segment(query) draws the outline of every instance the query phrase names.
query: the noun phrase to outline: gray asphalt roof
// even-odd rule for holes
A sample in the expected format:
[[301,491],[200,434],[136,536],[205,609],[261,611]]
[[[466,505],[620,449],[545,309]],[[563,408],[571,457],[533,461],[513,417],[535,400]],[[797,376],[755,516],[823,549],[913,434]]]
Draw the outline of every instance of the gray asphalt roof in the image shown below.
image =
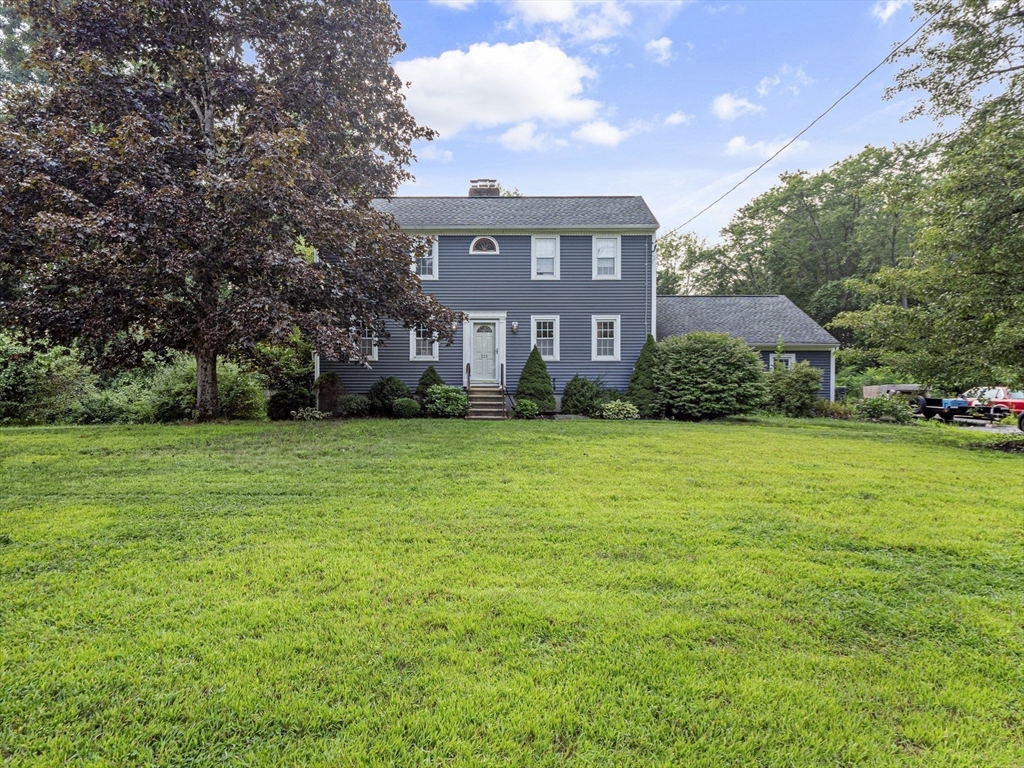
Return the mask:
[[641,196],[624,197],[401,197],[374,200],[373,205],[379,210],[391,213],[404,230],[464,230],[469,231],[504,230],[571,230],[614,229],[644,231],[656,230],[659,224]]
[[657,296],[657,339],[696,331],[708,331],[723,332],[742,339],[752,346],[775,346],[781,334],[785,343],[796,345],[838,345],[838,341],[786,297],[779,295],[763,296]]

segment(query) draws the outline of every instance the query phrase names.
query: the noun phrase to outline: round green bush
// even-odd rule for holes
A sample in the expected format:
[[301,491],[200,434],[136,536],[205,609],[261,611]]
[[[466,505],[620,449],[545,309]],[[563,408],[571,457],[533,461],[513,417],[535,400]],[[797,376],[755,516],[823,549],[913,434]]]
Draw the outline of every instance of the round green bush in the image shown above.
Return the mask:
[[658,393],[659,411],[668,417],[683,420],[711,419],[754,412],[762,407],[768,394],[761,356],[742,341],[723,333],[696,332],[666,339],[659,343],[653,382]]
[[395,400],[401,398],[409,398],[411,394],[410,390],[400,379],[390,376],[386,376],[371,385],[368,395],[371,410],[380,415],[393,415],[392,407]]
[[576,374],[564,387],[561,403],[561,413],[566,414],[573,414],[587,416],[593,416],[597,414],[601,392],[599,384]]
[[809,418],[815,416],[815,406],[819,398],[818,393],[821,383],[822,373],[819,369],[811,367],[805,360],[790,368],[779,366],[768,374],[769,400],[769,408],[776,413],[791,417]]
[[336,412],[338,416],[348,418],[356,418],[365,417],[369,415],[371,411],[370,403],[367,397],[360,395],[350,394],[340,395],[337,401]]
[[421,409],[419,402],[411,398],[397,398],[392,405],[392,409],[395,416],[400,419],[413,418],[420,415]]
[[461,388],[442,384],[431,386],[427,391],[426,400],[426,409],[431,416],[439,418],[462,418],[466,416],[469,409],[468,396]]
[[533,401],[529,399],[517,399],[516,404],[513,410],[513,417],[517,419],[536,419],[540,412],[538,405]]
[[603,405],[600,410],[600,418],[610,420],[634,420],[640,418],[639,408],[631,402],[620,400],[614,400]]

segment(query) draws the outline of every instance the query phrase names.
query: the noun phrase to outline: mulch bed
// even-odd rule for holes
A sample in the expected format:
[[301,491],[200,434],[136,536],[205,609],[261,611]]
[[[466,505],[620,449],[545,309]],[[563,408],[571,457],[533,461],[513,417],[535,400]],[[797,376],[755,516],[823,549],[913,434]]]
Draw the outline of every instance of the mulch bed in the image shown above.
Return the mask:
[[1024,454],[1024,438],[1011,438],[994,442],[981,444],[976,447],[983,449],[995,450],[1007,453],[1016,454]]

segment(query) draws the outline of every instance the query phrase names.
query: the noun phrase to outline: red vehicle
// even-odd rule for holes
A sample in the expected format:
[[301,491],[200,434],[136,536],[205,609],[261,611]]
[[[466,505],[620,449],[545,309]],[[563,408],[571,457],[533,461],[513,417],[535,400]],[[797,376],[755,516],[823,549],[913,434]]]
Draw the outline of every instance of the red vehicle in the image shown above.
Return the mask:
[[999,412],[1005,408],[1005,413],[1017,416],[1024,414],[1024,391],[1014,391],[1006,387],[980,387],[969,390],[962,395],[968,402],[971,407],[987,407]]

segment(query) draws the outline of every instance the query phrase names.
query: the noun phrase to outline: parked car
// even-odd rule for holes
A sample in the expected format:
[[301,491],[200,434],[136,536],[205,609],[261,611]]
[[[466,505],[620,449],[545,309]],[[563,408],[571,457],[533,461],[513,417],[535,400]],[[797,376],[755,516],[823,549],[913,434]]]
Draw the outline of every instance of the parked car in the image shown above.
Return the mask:
[[1015,391],[1003,386],[995,387],[980,387],[969,390],[961,396],[968,401],[970,407],[987,407],[995,411],[1001,411],[1005,408],[1005,415],[1011,414],[1016,415],[1024,413],[1024,391]]

